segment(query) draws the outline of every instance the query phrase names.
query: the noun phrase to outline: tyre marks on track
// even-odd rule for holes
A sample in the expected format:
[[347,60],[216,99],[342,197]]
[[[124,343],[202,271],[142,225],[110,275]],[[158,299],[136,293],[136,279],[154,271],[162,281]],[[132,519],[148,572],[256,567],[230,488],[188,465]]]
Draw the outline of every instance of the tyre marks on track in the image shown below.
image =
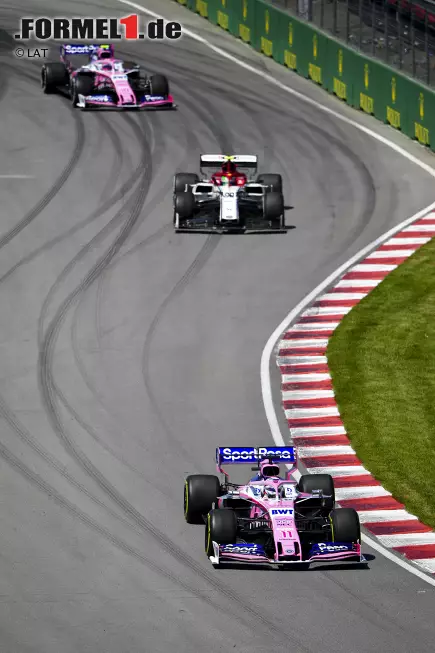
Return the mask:
[[[105,282],[109,271],[113,270],[128,257],[149,246],[168,233],[172,231],[172,224],[165,224],[155,232],[133,247],[125,252],[121,253],[107,265],[98,278],[95,307],[95,330],[98,350],[102,351],[103,347],[101,341],[101,304],[103,297]],[[88,389],[96,401],[124,431],[124,428],[119,419],[103,399],[87,372],[79,350],[77,338],[77,321],[81,305],[85,298],[85,293],[82,293],[74,312],[71,329],[72,347],[76,365]],[[143,211],[144,215],[150,215],[161,203],[171,190],[173,181],[169,179],[161,187],[151,200],[144,203]],[[186,154],[180,164],[180,168],[188,164],[190,160],[190,152],[198,148],[199,144],[198,138],[185,121],[186,144],[185,148]],[[119,455],[111,447],[111,453],[121,462]],[[89,434],[95,439],[95,431],[89,427]],[[164,483],[159,490],[166,494]],[[177,449],[177,444],[172,437],[171,441]],[[135,438],[136,442],[142,446],[142,442]],[[180,454],[185,455],[184,449]],[[71,406],[65,406],[70,410]],[[153,168],[155,160],[153,158]],[[84,420],[81,425],[84,426]]]
[[[56,289],[87,250],[94,245],[93,240],[72,260],[58,278],[50,291],[42,308],[39,322],[40,354],[38,365],[39,386],[43,403],[53,429],[59,438],[65,449],[86,473],[122,511],[129,519],[157,542],[163,551],[179,562],[219,593],[220,597],[231,603],[235,603],[244,610],[245,615],[236,617],[230,605],[223,607],[218,600],[207,596],[186,584],[184,586],[215,609],[234,618],[250,627],[256,626],[269,631],[268,639],[272,641],[293,641],[301,651],[310,651],[302,642],[304,638],[296,636],[269,619],[246,600],[217,579],[212,572],[200,568],[196,560],[186,553],[131,504],[100,471],[77,445],[64,426],[60,411],[58,394],[52,368],[54,351],[58,335],[68,313],[76,302],[115,258],[134,228],[144,204],[150,179],[136,194],[134,204],[129,210],[129,215],[120,232],[110,247],[80,283],[62,302],[45,330],[43,326],[48,306]],[[153,329],[148,331],[146,341],[145,354],[151,343],[153,334],[167,306],[188,284],[206,264],[221,239],[211,236],[206,239],[205,243],[192,263],[161,306],[153,322]],[[146,168],[145,174],[147,177],[150,169]],[[173,579],[175,583],[180,583],[180,579]],[[130,555],[135,554],[130,550]]]
[[[134,230],[144,205],[149,187],[151,172],[150,167],[145,167],[145,173],[139,177],[139,185],[123,210],[117,217],[127,216],[115,240],[76,288],[63,300],[45,329],[44,322],[54,294],[68,274],[87,251],[109,234],[116,225],[111,222],[74,257],[52,286],[42,307],[39,323],[38,335],[41,348],[38,366],[40,391],[46,411],[53,428],[69,455],[121,510],[130,527],[136,527],[153,538],[165,552],[178,561],[218,593],[217,597],[202,592],[150,560],[105,529],[66,499],[4,446],[0,444],[0,454],[4,460],[43,492],[53,498],[71,514],[105,537],[116,546],[199,598],[221,613],[233,617],[259,634],[264,630],[268,631],[267,639],[271,642],[287,642],[297,644],[300,651],[310,651],[302,644],[303,638],[288,632],[288,628],[269,619],[249,602],[217,579],[213,572],[200,568],[197,561],[186,553],[129,503],[76,445],[64,426],[60,412],[60,402],[52,370],[54,350],[59,333],[66,316],[79,299],[115,258]],[[165,301],[154,320],[154,328],[158,325],[164,310],[170,301],[180,293],[205,265],[216,248],[220,239],[207,238],[204,245],[188,269]],[[235,616],[234,603],[246,613],[242,616]],[[152,331],[148,336],[148,347],[152,339]],[[222,598],[228,605],[223,607]],[[214,128],[214,123],[211,119],[210,126]]]
[[45,254],[53,248],[102,216],[112,208],[112,206],[124,198],[132,189],[139,179],[142,173],[144,160],[142,159],[139,163],[130,177],[92,213],[63,233],[37,248],[21,259],[4,274],[0,279],[0,284],[7,280],[13,274],[19,269],[31,262],[40,255]]
[[[75,122],[76,134],[75,142],[72,153],[69,160],[59,176],[51,187],[33,208],[10,230],[0,237],[0,250],[8,244],[24,229],[36,218],[37,218],[59,192],[66,183],[77,166],[84,150],[85,140],[85,130],[82,117],[79,112],[71,111],[71,114]],[[26,76],[33,80],[33,76]]]

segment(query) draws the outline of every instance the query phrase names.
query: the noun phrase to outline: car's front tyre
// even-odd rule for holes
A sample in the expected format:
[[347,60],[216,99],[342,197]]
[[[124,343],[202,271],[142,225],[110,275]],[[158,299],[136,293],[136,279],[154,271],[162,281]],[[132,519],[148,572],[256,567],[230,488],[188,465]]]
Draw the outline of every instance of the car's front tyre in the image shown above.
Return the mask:
[[185,192],[179,192],[175,193],[174,198],[174,225],[175,229],[182,227],[187,220],[193,216],[194,209],[195,205],[194,197],[192,192],[189,188],[189,190]]
[[209,512],[207,518],[207,522],[205,530],[205,550],[208,557],[214,555],[213,540],[218,544],[232,544],[236,543],[237,531],[237,517],[233,510],[229,509],[214,509]]
[[332,535],[332,541],[336,542],[353,543],[361,540],[361,532],[359,516],[355,509],[349,508],[340,508],[332,511],[330,515]]
[[275,228],[282,228],[284,217],[284,199],[282,194],[278,192],[273,191],[264,195],[264,202],[263,209],[264,219],[271,222]]
[[169,95],[169,86],[168,79],[163,75],[159,74],[155,74],[150,77],[150,87],[151,95],[156,96],[167,98]]
[[92,95],[94,88],[94,82],[92,77],[78,75],[71,80],[70,94],[71,96],[71,102],[74,107],[77,107],[79,103],[79,95],[87,96]]

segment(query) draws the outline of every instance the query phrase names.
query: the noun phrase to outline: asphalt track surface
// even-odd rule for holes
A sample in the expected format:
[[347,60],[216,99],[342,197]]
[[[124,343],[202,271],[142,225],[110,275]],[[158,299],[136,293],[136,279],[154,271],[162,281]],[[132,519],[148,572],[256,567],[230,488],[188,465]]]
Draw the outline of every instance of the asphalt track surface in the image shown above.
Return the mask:
[[[261,399],[260,356],[266,340],[291,307],[359,248],[435,199],[431,179],[379,143],[286,95],[187,38],[176,44],[121,45],[121,52],[169,75],[180,110],[146,114],[84,113],[71,109],[65,98],[44,96],[39,89],[39,63],[14,59],[6,31],[0,33],[0,193],[0,646],[2,653],[160,653],[200,651],[347,653],[434,651],[434,589],[365,546],[371,569],[326,568],[297,573],[242,569],[215,571],[203,555],[203,528],[185,525],[182,510],[183,478],[189,473],[212,473],[215,446],[271,443]],[[288,234],[239,237],[173,234],[171,220],[171,182],[175,170],[195,170],[200,152],[259,152],[262,170],[283,173],[288,204]],[[127,14],[114,0],[112,5],[69,3],[2,5],[0,17],[6,30],[15,33],[19,15],[76,15]],[[173,3],[144,1],[148,7],[209,33],[209,38],[262,67],[265,61]],[[334,106],[340,106],[316,88],[270,63],[266,64],[292,86]]]

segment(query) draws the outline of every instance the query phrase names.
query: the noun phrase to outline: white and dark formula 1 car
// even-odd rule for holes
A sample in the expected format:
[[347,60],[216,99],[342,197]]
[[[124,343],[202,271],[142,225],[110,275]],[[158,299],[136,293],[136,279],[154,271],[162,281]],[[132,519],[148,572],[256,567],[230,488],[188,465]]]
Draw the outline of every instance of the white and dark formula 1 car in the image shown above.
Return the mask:
[[285,233],[284,203],[281,174],[263,174],[256,176],[259,158],[255,155],[243,155],[203,154],[200,158],[200,171],[201,177],[194,173],[177,173],[174,178],[174,193],[173,197],[174,211],[174,227],[176,231],[238,232],[278,231]]

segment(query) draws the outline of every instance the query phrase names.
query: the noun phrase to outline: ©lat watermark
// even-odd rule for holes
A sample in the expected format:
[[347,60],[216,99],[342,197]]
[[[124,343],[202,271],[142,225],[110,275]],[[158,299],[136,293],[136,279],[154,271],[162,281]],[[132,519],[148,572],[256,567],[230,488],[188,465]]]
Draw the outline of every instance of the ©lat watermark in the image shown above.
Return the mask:
[[19,47],[15,49],[14,53],[17,58],[30,58],[28,59],[37,58],[46,58],[49,50],[49,48],[27,48]]
[[153,40],[178,40],[182,35],[182,25],[177,22],[158,19],[147,22],[142,29],[140,23],[140,18],[138,14],[118,18],[105,17],[101,18],[71,18],[25,17],[20,19],[20,32],[14,35],[14,39],[22,41],[34,40],[43,41],[47,40],[58,41],[77,41],[134,40],[148,39]]

